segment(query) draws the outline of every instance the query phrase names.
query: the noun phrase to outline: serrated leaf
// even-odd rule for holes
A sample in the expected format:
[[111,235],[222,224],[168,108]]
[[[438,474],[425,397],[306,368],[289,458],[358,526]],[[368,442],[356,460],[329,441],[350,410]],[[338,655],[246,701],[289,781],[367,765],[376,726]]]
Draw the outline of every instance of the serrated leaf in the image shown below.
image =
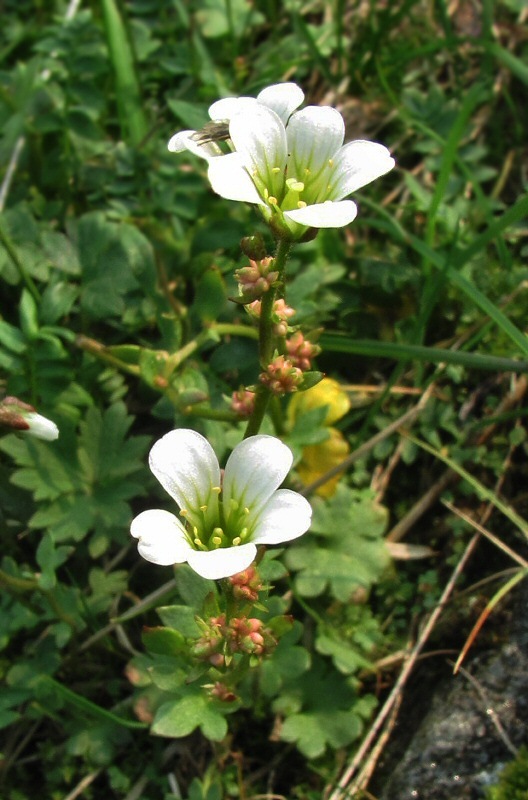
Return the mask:
[[125,404],[117,401],[103,413],[94,407],[89,409],[80,427],[78,456],[87,482],[91,485],[95,483],[107,483],[110,478],[124,478],[142,467],[141,459],[146,451],[148,443],[147,437],[125,438],[134,418],[128,415]]
[[369,588],[379,577],[389,562],[389,555],[382,536],[387,524],[387,510],[374,501],[370,492],[359,491],[340,485],[334,497],[327,500],[318,498],[313,501],[314,514],[311,531],[319,536],[306,536],[302,542],[290,545],[285,554],[287,567],[298,573],[295,578],[295,587],[300,594],[307,597],[319,596],[327,588],[335,598],[346,603],[358,587]]
[[36,552],[36,560],[42,571],[38,579],[38,583],[41,589],[48,590],[52,588],[56,585],[55,570],[63,564],[71,553],[73,548],[64,546],[56,547],[52,538],[47,532],[42,538]]
[[358,738],[362,732],[364,721],[370,713],[375,702],[374,698],[358,698],[346,678],[335,672],[328,672],[321,661],[316,661],[311,670],[299,678],[293,695],[303,700],[302,710],[289,715],[283,724],[280,735],[283,740],[295,743],[299,750],[309,758],[316,758],[323,755],[328,746],[336,749],[347,745]]
[[180,738],[186,736],[199,727],[206,738],[215,741],[220,741],[226,736],[228,728],[227,723],[223,715],[215,708],[210,700],[202,694],[202,690],[198,687],[200,693],[192,694],[165,703],[158,709],[151,729],[154,734],[175,738]]

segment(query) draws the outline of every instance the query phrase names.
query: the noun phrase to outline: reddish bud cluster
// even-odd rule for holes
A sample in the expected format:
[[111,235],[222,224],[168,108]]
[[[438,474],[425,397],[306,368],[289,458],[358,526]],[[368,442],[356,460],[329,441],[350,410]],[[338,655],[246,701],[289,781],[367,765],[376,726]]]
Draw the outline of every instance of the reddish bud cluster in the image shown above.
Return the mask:
[[267,367],[265,372],[259,374],[259,380],[268,388],[270,392],[277,395],[281,395],[297,391],[303,379],[303,374],[300,368],[296,366],[288,359],[284,355],[277,356]]
[[276,641],[270,630],[265,627],[262,621],[256,618],[232,618],[227,624],[225,614],[209,619],[207,632],[194,643],[193,654],[200,660],[208,661],[213,666],[220,668],[226,664],[226,657],[236,653],[251,655],[261,655],[275,646]]
[[245,570],[230,577],[229,581],[231,584],[234,597],[240,600],[245,600],[255,602],[258,598],[259,591],[262,587],[262,583],[255,567],[251,566]]
[[292,364],[303,371],[309,371],[311,368],[311,360],[321,352],[321,348],[304,337],[301,331],[296,331],[286,342],[286,346],[288,357]]
[[237,415],[243,419],[249,418],[253,412],[255,402],[256,394],[248,390],[242,388],[237,391],[233,392],[231,400],[231,408]]
[[258,261],[250,259],[250,265],[235,271],[235,277],[239,284],[240,293],[242,297],[257,298],[267,292],[278,278],[279,272],[272,270],[274,258],[266,257]]

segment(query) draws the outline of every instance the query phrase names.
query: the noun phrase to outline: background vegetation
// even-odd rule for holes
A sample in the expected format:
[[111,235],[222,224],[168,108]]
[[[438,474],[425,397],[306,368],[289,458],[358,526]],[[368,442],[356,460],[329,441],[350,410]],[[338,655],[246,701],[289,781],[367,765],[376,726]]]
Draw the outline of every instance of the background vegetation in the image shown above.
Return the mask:
[[[528,74],[524,0],[398,0],[394,2],[273,0],[86,0],[79,2],[4,0],[0,38],[0,164],[0,390],[32,404],[61,427],[59,440],[49,444],[5,431],[0,440],[0,518],[2,541],[0,632],[0,719],[4,736],[0,794],[8,800],[117,797],[144,800],[274,796],[311,799],[332,791],[400,670],[403,652],[462,558],[459,597],[448,606],[449,625],[439,626],[431,649],[459,650],[482,608],[501,586],[524,575],[527,530],[526,403],[527,176]],[[237,293],[232,272],[245,264],[238,244],[244,235],[266,231],[252,208],[222,200],[210,192],[201,162],[165,151],[171,133],[206,122],[208,105],[223,95],[249,94],[285,79],[301,84],[309,103],[335,105],[345,117],[348,139],[369,138],[391,147],[398,169],[360,193],[358,219],[345,230],[327,231],[293,251],[288,298],[304,328],[324,327],[317,367],[347,387],[353,409],[338,423],[354,454],[332,499],[314,499],[314,532],[266,563],[275,590],[270,612],[295,614],[294,626],[228,720],[231,733],[224,738],[224,715],[195,705],[178,728],[148,730],[155,710],[171,693],[158,642],[141,640],[142,627],[161,623],[154,606],[193,606],[202,590],[187,569],[154,568],[139,559],[129,536],[130,519],[163,495],[146,467],[151,442],[176,425],[203,431],[222,456],[240,439],[243,428],[229,419],[226,396],[255,379],[256,349],[251,337],[218,335],[213,323],[244,323],[245,315],[228,297]],[[296,452],[326,436],[317,418],[281,434]],[[501,541],[473,540],[475,521],[490,529]]]

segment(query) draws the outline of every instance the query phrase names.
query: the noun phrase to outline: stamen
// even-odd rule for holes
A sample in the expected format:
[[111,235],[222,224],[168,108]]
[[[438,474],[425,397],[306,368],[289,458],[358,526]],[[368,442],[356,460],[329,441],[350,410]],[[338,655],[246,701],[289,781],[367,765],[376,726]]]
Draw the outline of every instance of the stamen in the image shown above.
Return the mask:
[[222,490],[220,486],[216,486],[211,488],[211,491],[218,494],[218,495],[220,494]]
[[248,528],[243,528],[240,532],[239,537],[236,538],[238,538],[242,541],[247,538],[249,533]]
[[222,538],[219,536],[213,536],[211,539],[211,543],[216,547],[220,547],[222,543]]
[[335,166],[334,165],[334,161],[331,157],[329,160],[328,158],[328,165],[331,167]]
[[301,200],[299,200],[297,204],[297,207],[300,208],[305,208],[307,205],[307,203]]
[[241,537],[237,536],[232,540],[232,544],[233,546],[237,546],[240,545],[241,541]]
[[207,505],[201,505],[199,508],[204,514],[207,510]]
[[239,502],[237,501],[233,498],[231,498],[230,501],[230,507],[232,511],[237,511],[239,508]]
[[272,205],[278,205],[278,201],[276,197],[270,195],[267,199],[269,204]]
[[275,168],[274,166],[271,170],[272,173],[277,174],[281,172],[281,168],[277,166]]
[[188,514],[189,512],[185,509],[182,508],[179,513],[181,514],[179,515],[185,518]]

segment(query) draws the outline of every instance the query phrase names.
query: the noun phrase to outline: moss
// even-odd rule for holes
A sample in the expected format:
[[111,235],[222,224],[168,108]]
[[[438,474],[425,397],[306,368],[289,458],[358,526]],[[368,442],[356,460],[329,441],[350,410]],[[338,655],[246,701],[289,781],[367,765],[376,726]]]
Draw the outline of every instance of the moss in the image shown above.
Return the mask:
[[486,796],[486,800],[528,800],[528,748],[522,747],[519,751],[516,758],[505,766],[500,776],[499,783],[490,788]]

